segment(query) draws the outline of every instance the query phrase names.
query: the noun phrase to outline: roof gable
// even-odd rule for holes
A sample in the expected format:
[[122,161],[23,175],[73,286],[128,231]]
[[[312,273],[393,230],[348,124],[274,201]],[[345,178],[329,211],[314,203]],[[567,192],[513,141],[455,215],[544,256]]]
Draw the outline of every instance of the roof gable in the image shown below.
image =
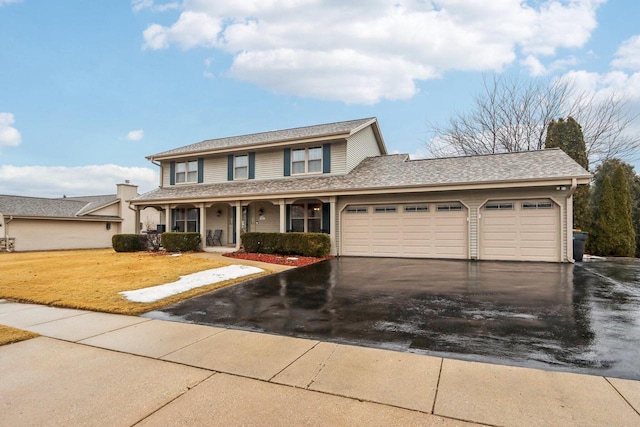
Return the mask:
[[[0,195],[0,213],[6,216],[37,217],[66,218],[80,218],[104,206],[117,202],[117,198],[113,195],[107,196],[93,196],[69,198],[58,198],[54,199],[7,195]],[[103,216],[106,218],[118,218],[111,216]]]
[[179,157],[253,147],[289,143],[300,143],[308,141],[345,138],[359,131],[368,125],[373,125],[382,152],[386,153],[386,148],[377,124],[377,118],[366,118],[355,120],[287,129],[207,140],[155,154],[147,157],[149,160]]

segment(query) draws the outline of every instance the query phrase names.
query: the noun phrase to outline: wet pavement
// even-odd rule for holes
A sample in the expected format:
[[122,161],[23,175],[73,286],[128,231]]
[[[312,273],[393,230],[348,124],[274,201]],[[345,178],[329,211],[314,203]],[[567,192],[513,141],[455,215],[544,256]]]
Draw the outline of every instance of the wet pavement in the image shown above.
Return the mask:
[[277,334],[493,363],[585,373],[640,380],[640,260],[620,260],[575,264],[484,262],[342,257],[252,280],[180,303],[160,311],[146,313],[148,317],[266,332]]

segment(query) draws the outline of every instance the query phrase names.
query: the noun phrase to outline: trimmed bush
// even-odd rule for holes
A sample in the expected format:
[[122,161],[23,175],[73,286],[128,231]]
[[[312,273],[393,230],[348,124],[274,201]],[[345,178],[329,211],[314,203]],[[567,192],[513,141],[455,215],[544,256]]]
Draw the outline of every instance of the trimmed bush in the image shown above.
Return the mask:
[[113,249],[117,252],[135,252],[142,251],[146,250],[146,242],[143,236],[136,234],[117,234],[112,236],[112,243]]
[[179,252],[196,251],[200,250],[201,238],[200,233],[190,232],[164,232],[161,236],[162,245],[167,252]]
[[308,256],[313,257],[324,257],[329,254],[331,245],[329,235],[321,233],[300,233],[296,232],[288,233],[269,233],[249,232],[241,235],[243,245],[246,252],[252,252],[272,254]]

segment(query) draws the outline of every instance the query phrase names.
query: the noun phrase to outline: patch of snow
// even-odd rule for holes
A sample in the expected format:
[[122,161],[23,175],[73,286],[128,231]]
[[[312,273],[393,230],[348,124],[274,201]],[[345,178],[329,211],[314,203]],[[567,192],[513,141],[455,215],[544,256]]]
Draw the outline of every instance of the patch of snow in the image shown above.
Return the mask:
[[207,270],[180,277],[178,281],[166,284],[130,291],[125,291],[118,293],[124,296],[129,300],[135,302],[154,302],[173,295],[199,287],[258,273],[263,272],[260,268],[242,265],[231,265],[223,267]]

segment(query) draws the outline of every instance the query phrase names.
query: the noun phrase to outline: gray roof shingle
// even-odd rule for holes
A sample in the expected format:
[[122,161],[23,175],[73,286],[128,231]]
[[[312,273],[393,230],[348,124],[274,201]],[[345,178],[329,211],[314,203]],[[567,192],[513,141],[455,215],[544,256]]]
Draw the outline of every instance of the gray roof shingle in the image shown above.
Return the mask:
[[[42,217],[63,218],[77,218],[82,217],[84,213],[112,203],[117,200],[116,195],[76,197],[58,198],[57,199],[7,195],[0,195],[0,213],[6,216]],[[99,215],[98,217],[110,218],[117,219],[117,216],[107,215]]]
[[310,177],[283,178],[270,180],[253,180],[215,184],[180,186],[159,188],[137,197],[134,202],[168,200],[218,198],[239,198],[243,196],[291,194],[310,192],[334,192],[358,190],[398,189],[405,187],[431,187],[445,185],[459,185],[485,183],[502,183],[574,178],[589,178],[590,174],[559,149],[476,156],[416,160],[409,160],[408,154],[368,157],[349,173],[345,175],[325,175]]
[[348,134],[367,124],[374,122],[376,118],[364,118],[355,120],[325,124],[266,132],[207,140],[177,148],[166,151],[149,156],[146,158],[153,158],[202,152],[233,147],[238,147],[262,144],[328,136],[340,134]]

